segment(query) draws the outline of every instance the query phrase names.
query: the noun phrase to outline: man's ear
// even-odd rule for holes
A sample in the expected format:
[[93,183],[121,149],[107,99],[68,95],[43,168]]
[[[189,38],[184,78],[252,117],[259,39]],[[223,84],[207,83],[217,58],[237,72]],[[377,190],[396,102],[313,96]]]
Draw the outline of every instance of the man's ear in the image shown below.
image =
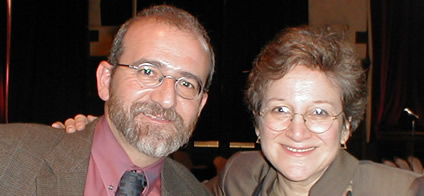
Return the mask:
[[201,112],[207,101],[208,97],[208,93],[203,93],[200,103],[199,112],[198,111],[198,116],[200,116]]
[[97,84],[98,94],[100,98],[104,101],[108,101],[109,99],[109,90],[111,80],[112,72],[112,68],[113,66],[106,61],[101,61],[99,65],[98,66],[96,73],[97,80]]

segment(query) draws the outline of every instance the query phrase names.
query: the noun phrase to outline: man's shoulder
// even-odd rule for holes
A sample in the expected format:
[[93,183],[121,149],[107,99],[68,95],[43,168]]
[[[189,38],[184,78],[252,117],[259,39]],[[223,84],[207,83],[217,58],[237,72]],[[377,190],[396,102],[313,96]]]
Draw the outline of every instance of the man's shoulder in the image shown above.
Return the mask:
[[197,179],[193,176],[191,172],[184,166],[176,161],[172,159],[167,157],[165,161],[164,167],[163,170],[163,177],[167,177],[171,175],[171,176],[175,176],[176,178],[181,180],[180,183],[187,183],[187,181],[194,181],[198,183]]
[[57,128],[54,128],[50,126],[44,124],[34,123],[10,123],[6,124],[0,124],[0,130],[1,132],[8,131],[16,132],[29,131],[46,131],[57,130]]
[[[55,175],[59,173],[64,174],[65,178],[60,178],[62,185],[70,187],[74,190],[79,187],[74,187],[68,183],[63,183],[63,180],[73,181],[74,177],[69,179],[69,176],[74,175],[81,176],[75,172],[84,172],[88,163],[88,158],[90,153],[91,139],[86,135],[92,135],[93,128],[72,134],[66,134],[64,130],[53,128],[47,125],[28,123],[12,123],[10,124],[0,124],[0,149],[2,149],[2,153],[0,153],[0,172],[4,174],[0,178],[0,192],[9,192],[15,195],[33,195],[37,191],[53,190],[58,184],[59,179]],[[54,194],[41,194],[44,195],[56,195]],[[75,182],[81,183],[81,180]],[[48,187],[42,189],[39,187]]]
[[[58,130],[47,125],[32,123],[12,123],[8,124],[0,124],[0,136],[2,139],[2,145],[6,145],[9,144],[15,146],[22,147],[27,146],[28,150],[47,151],[50,147],[52,145],[60,138],[66,133],[62,130]],[[38,147],[34,149],[35,146],[39,146]]]
[[42,169],[45,164],[44,157],[51,151],[53,146],[57,143],[64,133],[58,130],[56,130],[46,125],[27,123],[13,123],[9,124],[0,124],[0,149],[2,149],[2,153],[0,153],[0,172],[4,174],[0,178],[0,192],[10,192],[17,195],[21,195],[34,193],[36,189],[35,177]]
[[54,128],[48,125],[32,123],[11,123],[9,124],[0,124],[0,148],[9,153],[1,154],[2,158],[23,156],[35,159],[47,159],[55,154],[59,156],[67,156],[64,152],[69,152],[71,154],[75,154],[81,147],[83,143],[88,143],[84,146],[91,145],[91,141],[89,136],[95,131],[89,129],[71,134],[66,134],[65,130]]
[[174,160],[170,158],[166,158],[164,166],[162,173],[162,191],[163,195],[191,195],[195,196],[206,195],[211,195],[211,193],[207,190],[205,186],[201,184],[187,168],[181,164]]

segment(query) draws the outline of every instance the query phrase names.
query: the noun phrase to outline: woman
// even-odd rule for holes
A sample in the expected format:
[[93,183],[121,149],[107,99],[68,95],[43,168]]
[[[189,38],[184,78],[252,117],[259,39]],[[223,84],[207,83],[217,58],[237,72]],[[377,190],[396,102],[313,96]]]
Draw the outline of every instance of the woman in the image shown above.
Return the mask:
[[220,176],[209,184],[216,195],[326,195],[324,196],[351,195],[416,195],[419,187],[418,174],[367,161],[359,161],[345,151],[347,141],[352,132],[357,128],[363,116],[366,104],[366,83],[365,72],[351,45],[343,39],[343,35],[324,29],[316,29],[304,26],[304,27],[286,29],[275,37],[261,52],[256,59],[248,80],[248,87],[246,93],[246,101],[254,116],[256,133],[261,144],[262,152],[241,152],[230,158]]

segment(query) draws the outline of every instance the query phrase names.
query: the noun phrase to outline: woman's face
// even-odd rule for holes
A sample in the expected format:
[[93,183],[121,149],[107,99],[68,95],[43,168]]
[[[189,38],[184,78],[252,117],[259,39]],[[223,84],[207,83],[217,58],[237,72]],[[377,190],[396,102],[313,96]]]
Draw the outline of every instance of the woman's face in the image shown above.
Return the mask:
[[[335,158],[340,148],[340,144],[346,142],[349,136],[349,131],[342,128],[344,115],[340,115],[334,119],[328,130],[322,133],[315,133],[309,130],[306,126],[302,115],[295,115],[291,123],[288,128],[282,131],[277,131],[271,126],[265,123],[263,114],[256,133],[260,135],[262,150],[267,158],[277,170],[289,180],[299,182],[315,182],[323,173]],[[296,114],[317,113],[327,112],[332,116],[339,114],[343,110],[341,98],[341,89],[330,81],[325,74],[318,70],[313,70],[301,65],[297,65],[282,78],[271,83],[266,90],[263,105],[266,111],[277,108],[278,112],[282,111],[281,108],[287,109]]]

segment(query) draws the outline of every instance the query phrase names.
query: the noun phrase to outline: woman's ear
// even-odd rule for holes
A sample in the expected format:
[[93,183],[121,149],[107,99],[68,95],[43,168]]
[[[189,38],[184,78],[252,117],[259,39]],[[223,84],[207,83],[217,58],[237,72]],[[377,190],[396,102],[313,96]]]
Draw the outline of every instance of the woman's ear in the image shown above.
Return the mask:
[[[257,117],[259,116],[255,116],[255,112],[254,111],[252,115],[254,116],[255,122],[254,121],[255,132],[258,137],[260,137],[260,123],[262,122],[258,122],[261,120]],[[259,113],[256,115],[260,115]]]
[[341,134],[341,139],[340,143],[343,144],[345,144],[347,142],[351,135],[351,127],[352,117],[348,117],[348,118],[345,123]]
[[112,68],[113,66],[106,61],[101,61],[99,65],[98,66],[96,73],[97,81],[98,94],[100,98],[104,101],[108,101],[109,99],[109,89],[111,80],[112,72]]
[[260,136],[260,132],[258,128],[255,128],[255,132],[258,137]]

